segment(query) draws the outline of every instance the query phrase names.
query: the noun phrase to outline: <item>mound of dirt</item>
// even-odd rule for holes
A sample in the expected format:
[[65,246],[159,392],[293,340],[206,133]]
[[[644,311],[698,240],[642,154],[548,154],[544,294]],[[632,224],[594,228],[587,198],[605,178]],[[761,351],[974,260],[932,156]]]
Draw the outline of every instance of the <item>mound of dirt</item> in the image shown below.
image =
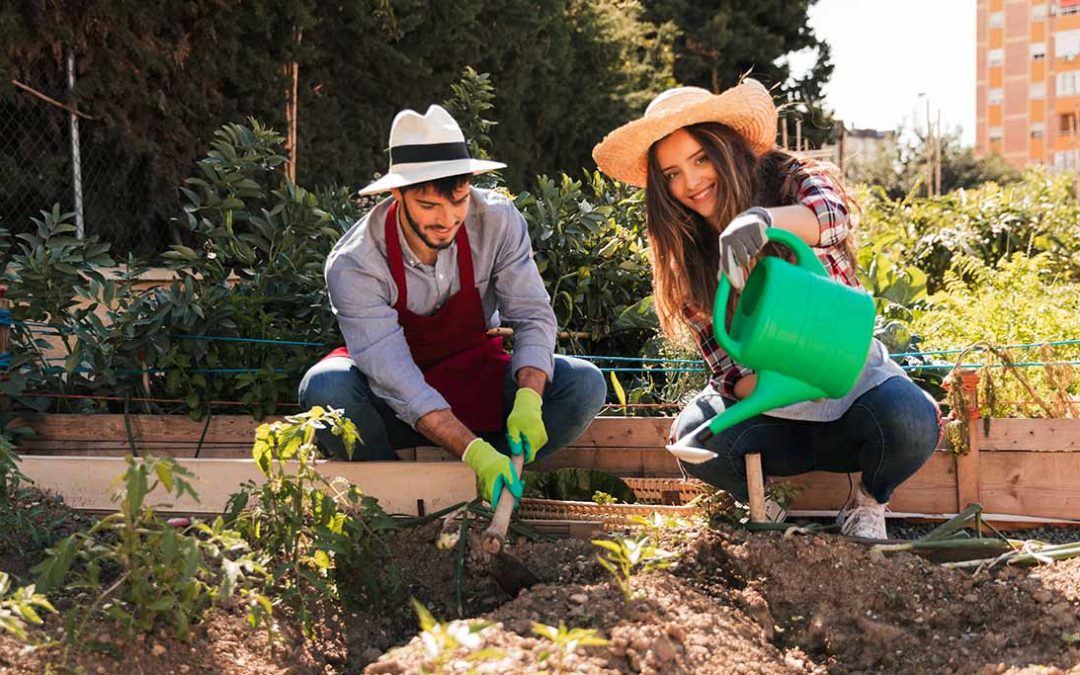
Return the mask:
[[[674,568],[636,576],[629,605],[596,560],[597,548],[587,541],[519,542],[511,549],[543,582],[514,598],[507,597],[485,571],[470,559],[458,588],[455,552],[436,549],[438,524],[392,534],[390,542],[401,585],[396,593],[367,598],[355,591],[349,609],[323,602],[315,640],[306,642],[284,611],[278,611],[282,637],[274,641],[246,627],[241,606],[213,613],[186,642],[157,635],[125,642],[109,624],[93,624],[85,632],[99,641],[99,651],[79,654],[74,661],[84,672],[181,673],[408,673],[431,672],[466,673],[821,673],[826,672],[971,673],[1080,671],[1080,560],[977,574],[944,568],[907,553],[889,557],[835,536],[747,532],[739,529],[683,530],[666,533],[659,544],[680,554]],[[0,635],[0,665],[6,673],[38,673],[61,659],[62,620],[50,616],[44,628],[30,632],[35,642],[55,642],[32,651],[8,635]],[[463,618],[489,623],[476,634],[477,644],[432,654],[408,602],[410,596],[422,601],[440,621]],[[560,649],[532,632],[535,623],[557,626],[561,621],[571,628],[593,629],[608,645]],[[351,571],[339,581],[344,590],[357,591],[365,573],[389,578],[389,568]]]
[[[681,535],[683,542],[665,542],[682,553],[675,569],[642,575],[634,581],[637,598],[626,608],[619,592],[604,576],[584,583],[574,575],[593,566],[594,548],[586,542],[563,545],[580,554],[553,574],[540,557],[521,556],[537,572],[560,581],[539,586],[480,618],[493,624],[479,633],[480,645],[458,649],[439,661],[418,637],[367,666],[366,673],[418,673],[441,665],[445,672],[554,672],[557,649],[531,632],[535,622],[593,629],[611,644],[579,650],[564,657],[563,672],[600,673],[831,672],[1011,672],[1042,668],[1080,671],[1080,559],[1042,567],[979,574],[946,569],[907,553],[887,558],[861,545],[830,536],[790,536],[723,529]],[[479,662],[468,657],[485,649],[494,651]]]

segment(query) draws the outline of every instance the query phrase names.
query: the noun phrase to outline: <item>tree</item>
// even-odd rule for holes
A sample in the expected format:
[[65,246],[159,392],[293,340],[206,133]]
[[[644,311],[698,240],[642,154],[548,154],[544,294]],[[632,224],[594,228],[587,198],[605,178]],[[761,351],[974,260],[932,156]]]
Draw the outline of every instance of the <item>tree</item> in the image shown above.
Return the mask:
[[[900,199],[909,194],[924,195],[927,169],[925,136],[918,133],[907,134],[901,129],[896,132],[897,138],[909,138],[906,142],[898,143],[892,154],[883,154],[867,164],[851,164],[846,175],[852,182],[859,182],[882,187],[891,199]],[[941,164],[941,193],[946,194],[960,188],[969,189],[990,182],[1005,184],[1016,182],[1022,178],[1022,172],[1008,163],[998,153],[980,158],[975,156],[974,148],[962,144],[958,129],[942,135]]]
[[[675,44],[675,78],[684,85],[700,86],[717,93],[735,84],[747,72],[774,91],[777,98],[787,103],[785,116],[798,116],[803,120],[802,134],[813,148],[832,140],[833,126],[831,115],[820,106],[821,89],[831,75],[832,67],[828,45],[816,37],[808,25],[808,9],[817,0],[760,0],[751,3],[734,0],[645,0],[646,17],[655,24],[671,21],[676,25],[680,34]],[[785,54],[809,48],[817,53],[815,63],[805,77],[792,80]]]

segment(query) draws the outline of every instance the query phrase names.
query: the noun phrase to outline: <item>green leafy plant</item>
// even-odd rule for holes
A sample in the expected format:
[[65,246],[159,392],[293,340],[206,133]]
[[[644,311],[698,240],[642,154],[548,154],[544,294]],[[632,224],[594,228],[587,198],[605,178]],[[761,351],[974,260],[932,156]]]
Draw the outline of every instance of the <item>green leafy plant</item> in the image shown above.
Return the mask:
[[409,519],[395,519],[384,512],[377,501],[343,480],[330,480],[317,471],[316,430],[327,429],[342,437],[349,454],[360,438],[355,426],[337,410],[313,409],[258,428],[252,454],[266,480],[259,484],[250,482],[230,498],[226,511],[230,523],[258,550],[269,557],[274,592],[297,614],[306,637],[313,637],[314,625],[313,605],[320,599],[341,599],[352,603],[372,603],[398,590],[401,581],[382,534],[413,522]]
[[354,425],[337,411],[314,407],[310,411],[258,427],[252,451],[256,464],[266,479],[259,484],[249,482],[229,500],[226,510],[228,521],[254,548],[270,558],[271,577],[282,600],[296,612],[305,635],[312,638],[314,618],[311,607],[316,597],[337,598],[337,589],[331,574],[335,553],[343,548],[346,537],[345,526],[349,516],[340,509],[345,500],[354,502],[360,498],[355,487],[338,485],[329,481],[316,470],[317,449],[315,439],[316,431],[328,428],[341,437],[350,456],[359,436]]
[[628,516],[630,524],[641,528],[651,541],[661,542],[665,540],[679,542],[685,540],[695,527],[695,520],[676,515],[670,515],[655,511],[649,516]]
[[633,580],[638,573],[670,567],[677,554],[654,546],[647,535],[629,537],[615,533],[608,539],[596,539],[591,542],[603,550],[603,554],[598,554],[597,558],[602,567],[608,571],[623,595],[625,604],[628,608],[633,596]]
[[28,640],[26,629],[27,624],[39,625],[43,623],[38,610],[55,613],[56,609],[43,594],[37,593],[34,585],[17,588],[12,592],[11,585],[11,580],[8,574],[0,571],[0,627],[24,642]]
[[21,471],[19,467],[19,457],[15,450],[15,445],[11,437],[7,432],[3,430],[0,434],[0,510],[10,510],[13,506],[13,502],[21,484],[31,482]]
[[203,617],[208,608],[238,595],[248,600],[250,622],[254,627],[267,620],[272,610],[270,601],[255,590],[265,579],[265,568],[238,533],[226,528],[220,516],[210,525],[197,521],[183,531],[166,522],[146,499],[158,486],[173,498],[197,497],[189,481],[191,473],[171,459],[150,457],[137,460],[129,456],[113,500],[120,510],[101,519],[88,532],[78,532],[60,541],[48,551],[48,557],[35,568],[38,590],[45,594],[58,589],[87,593],[92,599],[88,605],[78,604],[66,614],[68,647],[77,644],[88,620],[96,615],[111,619],[129,635],[168,628],[181,638],[188,636],[191,625]]
[[[492,648],[483,648],[483,638],[479,633],[492,624],[481,621],[464,621],[458,620],[445,623],[438,622],[427,608],[415,598],[410,598],[411,603],[419,619],[421,630],[420,637],[429,659],[421,667],[421,673],[443,673],[446,665],[453,659],[460,658],[471,663],[481,663],[500,659],[504,657],[503,651]],[[463,649],[468,651],[463,655],[458,654]]]
[[554,648],[552,652],[543,651],[537,659],[543,662],[553,655],[555,659],[555,675],[562,675],[565,657],[576,651],[580,647],[607,646],[609,641],[599,636],[597,629],[588,629],[578,628],[568,629],[564,622],[560,621],[557,627],[534,622],[533,633],[552,642]]
[[602,470],[578,468],[562,468],[549,472],[539,472],[527,471],[525,477],[525,497],[574,501],[590,501],[598,491],[602,492],[623,503],[636,503],[636,496],[632,489],[620,478]]

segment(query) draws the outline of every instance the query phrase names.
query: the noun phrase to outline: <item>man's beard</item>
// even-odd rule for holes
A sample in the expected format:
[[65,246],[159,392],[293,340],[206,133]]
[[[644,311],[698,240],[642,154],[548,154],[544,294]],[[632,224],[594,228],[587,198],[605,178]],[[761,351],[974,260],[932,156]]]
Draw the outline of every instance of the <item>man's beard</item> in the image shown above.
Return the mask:
[[426,245],[431,249],[440,250],[449,248],[454,242],[456,238],[452,238],[443,243],[438,243],[429,239],[422,229],[420,225],[413,220],[407,206],[403,199],[401,203],[403,209],[403,213],[406,221],[416,236]]

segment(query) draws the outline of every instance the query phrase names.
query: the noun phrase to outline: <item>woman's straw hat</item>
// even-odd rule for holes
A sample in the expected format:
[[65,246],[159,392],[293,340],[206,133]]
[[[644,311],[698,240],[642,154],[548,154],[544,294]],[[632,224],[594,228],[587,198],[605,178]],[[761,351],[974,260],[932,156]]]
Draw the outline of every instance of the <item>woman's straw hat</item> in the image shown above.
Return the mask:
[[777,126],[777,112],[771,96],[762,84],[755,80],[747,78],[737,85],[717,95],[698,87],[682,87],[666,90],[653,99],[642,118],[630,122],[609,133],[593,150],[593,157],[600,169],[609,176],[632,185],[644,187],[647,181],[647,161],[648,151],[652,144],[682,127],[703,122],[719,122],[731,128],[745,138],[756,155],[762,155],[775,145]]

